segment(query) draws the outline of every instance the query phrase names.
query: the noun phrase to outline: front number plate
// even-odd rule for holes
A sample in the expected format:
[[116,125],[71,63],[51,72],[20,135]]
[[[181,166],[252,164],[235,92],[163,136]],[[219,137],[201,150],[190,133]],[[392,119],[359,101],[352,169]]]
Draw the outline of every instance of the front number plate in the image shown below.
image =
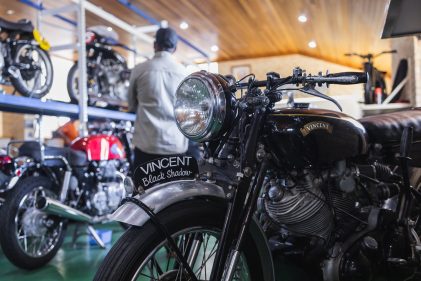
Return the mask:
[[140,185],[145,188],[149,188],[157,184],[182,179],[194,179],[198,173],[198,167],[197,162],[194,157],[182,155],[176,155],[172,156],[158,158],[153,160],[145,163],[137,167],[134,174],[134,178],[136,185]]

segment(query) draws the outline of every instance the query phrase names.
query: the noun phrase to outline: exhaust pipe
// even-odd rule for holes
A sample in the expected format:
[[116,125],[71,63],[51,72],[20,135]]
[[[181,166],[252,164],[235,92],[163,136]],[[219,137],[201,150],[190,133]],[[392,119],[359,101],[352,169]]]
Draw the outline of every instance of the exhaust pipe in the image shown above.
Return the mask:
[[74,208],[68,206],[64,204],[59,201],[46,197],[41,197],[37,199],[36,208],[48,214],[55,215],[64,218],[80,222],[85,222],[90,224],[94,223],[94,218]]

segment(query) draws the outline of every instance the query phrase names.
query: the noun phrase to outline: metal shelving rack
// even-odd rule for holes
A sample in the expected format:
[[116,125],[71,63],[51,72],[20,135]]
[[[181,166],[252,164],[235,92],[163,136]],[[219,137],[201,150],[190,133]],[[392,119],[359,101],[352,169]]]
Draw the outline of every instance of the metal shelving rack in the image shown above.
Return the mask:
[[[78,105],[55,101],[50,100],[44,101],[37,99],[25,97],[9,95],[7,94],[0,94],[0,111],[27,114],[34,114],[54,116],[63,116],[73,118],[78,118],[80,115],[80,108]],[[135,114],[94,107],[87,107],[86,110],[87,117],[91,119],[98,119],[100,118],[113,120],[134,121],[135,119]]]
[[[88,117],[95,118],[107,118],[117,120],[125,120],[134,121],[135,116],[132,114],[90,107],[87,106],[87,86],[86,63],[86,45],[85,41],[86,25],[86,17],[85,12],[88,11],[129,33],[132,37],[133,48],[125,46],[125,49],[133,51],[136,55],[140,55],[136,48],[136,40],[139,39],[145,42],[152,44],[155,38],[147,34],[155,31],[161,26],[165,26],[168,22],[155,19],[135,6],[133,6],[127,1],[114,0],[124,5],[137,14],[147,19],[153,25],[136,27],[127,23],[108,12],[86,0],[72,0],[72,3],[53,9],[49,9],[43,5],[42,0],[19,0],[20,2],[29,6],[37,10],[37,27],[41,30],[41,23],[58,28],[62,28],[56,25],[42,21],[42,17],[47,16],[52,16],[72,26],[76,31],[78,38],[78,43],[58,46],[52,46],[51,51],[55,51],[69,49],[76,49],[78,52],[78,60],[80,85],[85,85],[79,88],[80,94],[79,106],[53,101],[42,101],[20,97],[0,95],[0,110],[21,113],[39,114],[59,116],[78,117],[81,125],[80,131],[82,136],[87,134],[87,127]],[[209,62],[209,56],[204,52],[184,38],[180,37],[180,41],[196,51]],[[62,13],[76,12],[77,21],[68,18],[62,15]]]

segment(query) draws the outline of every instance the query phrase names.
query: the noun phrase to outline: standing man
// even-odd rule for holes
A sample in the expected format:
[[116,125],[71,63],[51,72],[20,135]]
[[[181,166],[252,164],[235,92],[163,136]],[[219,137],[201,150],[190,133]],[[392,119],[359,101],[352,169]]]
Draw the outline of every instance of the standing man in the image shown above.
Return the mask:
[[173,112],[177,87],[187,75],[185,68],[175,60],[172,54],[175,52],[178,39],[176,32],[170,28],[160,28],[156,34],[154,45],[155,56],[152,59],[138,65],[132,70],[131,74],[129,90],[129,111],[136,112],[135,133],[134,131],[133,141],[135,148],[135,155],[133,171],[140,165],[145,162],[167,155],[182,154],[186,152],[188,147],[188,141],[182,134],[177,127]]

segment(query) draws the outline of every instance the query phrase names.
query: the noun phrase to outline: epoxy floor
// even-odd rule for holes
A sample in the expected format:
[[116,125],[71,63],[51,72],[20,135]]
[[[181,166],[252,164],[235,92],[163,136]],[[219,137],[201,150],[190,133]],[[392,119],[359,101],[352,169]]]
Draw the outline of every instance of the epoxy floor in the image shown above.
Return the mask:
[[[75,244],[72,243],[72,236],[74,232],[74,225],[68,226],[65,242],[54,259],[47,265],[39,269],[31,271],[22,270],[16,267],[9,262],[0,250],[0,281],[89,281],[93,279],[97,269],[113,244],[108,244],[105,250],[98,247],[89,245],[87,234],[78,238]],[[301,269],[295,268],[290,265],[286,265],[275,258],[276,280],[289,281],[295,281],[310,280],[308,275],[304,275]],[[97,227],[100,229],[111,229],[113,232],[113,243],[122,235],[124,230],[117,224],[108,224]]]
[[[31,271],[22,270],[12,265],[0,250],[0,281],[87,281],[91,281],[97,269],[110,248],[112,244],[108,244],[105,250],[97,246],[93,246],[89,245],[88,239],[87,235],[80,236],[73,246],[72,237],[74,226],[69,226],[64,244],[55,257],[49,264],[39,269]],[[101,229],[111,229],[113,232],[113,241],[117,240],[124,231],[118,224],[108,224],[97,227]]]

